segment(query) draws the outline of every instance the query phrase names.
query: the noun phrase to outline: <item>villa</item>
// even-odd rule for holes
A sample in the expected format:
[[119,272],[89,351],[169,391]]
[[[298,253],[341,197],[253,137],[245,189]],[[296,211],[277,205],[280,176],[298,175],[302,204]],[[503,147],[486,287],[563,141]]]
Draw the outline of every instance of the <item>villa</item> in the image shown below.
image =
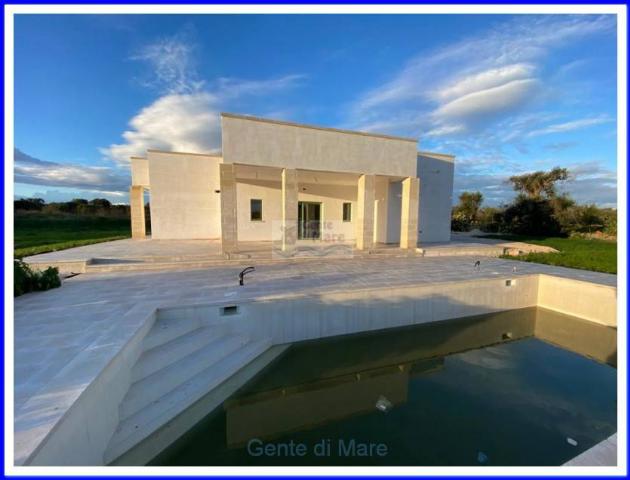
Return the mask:
[[273,120],[223,113],[221,117],[222,152],[214,154],[189,153],[148,150],[146,156],[131,158],[132,184],[130,191],[132,238],[146,238],[144,192],[150,192],[151,238],[156,239],[220,239],[223,252],[238,251],[238,242],[272,241],[290,254],[302,240],[349,243],[359,250],[367,250],[379,244],[399,244],[401,249],[414,249],[418,243],[449,241],[453,184],[454,156],[417,151],[417,139],[304,125]]

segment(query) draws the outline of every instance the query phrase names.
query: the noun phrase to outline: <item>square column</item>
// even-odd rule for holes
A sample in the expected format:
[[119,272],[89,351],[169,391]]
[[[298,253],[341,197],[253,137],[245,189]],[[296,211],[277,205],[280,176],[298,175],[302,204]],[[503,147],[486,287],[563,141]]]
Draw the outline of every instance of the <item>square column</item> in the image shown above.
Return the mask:
[[408,177],[402,181],[401,221],[400,249],[413,249],[417,247],[418,235],[419,190],[419,178],[413,177]]
[[222,249],[223,253],[237,252],[237,213],[236,170],[233,164],[220,163],[220,177],[221,233]]
[[282,251],[290,253],[295,251],[297,238],[298,204],[298,181],[297,170],[293,169],[282,169],[282,176]]
[[131,186],[130,191],[130,204],[131,226],[132,239],[142,239],[146,238],[145,208],[144,203],[144,190],[142,186]]
[[363,175],[359,177],[357,193],[357,211],[356,234],[356,248],[360,250],[365,250],[373,247],[374,225],[375,175]]

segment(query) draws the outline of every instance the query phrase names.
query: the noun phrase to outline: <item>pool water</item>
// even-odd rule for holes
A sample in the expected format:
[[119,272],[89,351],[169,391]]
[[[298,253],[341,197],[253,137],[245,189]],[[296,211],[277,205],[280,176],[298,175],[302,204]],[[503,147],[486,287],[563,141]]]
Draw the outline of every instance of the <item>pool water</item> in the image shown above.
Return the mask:
[[315,341],[296,345],[153,461],[155,465],[411,465],[415,466],[502,465],[561,465],[616,432],[616,330],[540,309],[527,309],[413,327]]

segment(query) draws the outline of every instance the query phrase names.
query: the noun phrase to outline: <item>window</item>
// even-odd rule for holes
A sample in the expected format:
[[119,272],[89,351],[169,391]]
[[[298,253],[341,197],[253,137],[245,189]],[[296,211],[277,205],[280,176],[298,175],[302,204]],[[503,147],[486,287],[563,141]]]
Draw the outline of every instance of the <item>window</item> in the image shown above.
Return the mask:
[[350,222],[351,220],[351,203],[343,203],[343,221],[346,222]]
[[262,200],[260,199],[251,199],[250,202],[250,220],[253,221],[262,221]]

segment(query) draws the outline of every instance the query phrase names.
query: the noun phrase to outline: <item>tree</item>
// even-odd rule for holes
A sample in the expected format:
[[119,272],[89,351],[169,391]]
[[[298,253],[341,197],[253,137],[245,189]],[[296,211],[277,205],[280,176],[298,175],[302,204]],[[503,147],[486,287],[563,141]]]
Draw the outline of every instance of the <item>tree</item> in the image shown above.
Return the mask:
[[22,198],[24,199],[14,200],[14,210],[41,211],[45,203],[43,199],[39,198]]
[[462,192],[459,197],[459,203],[457,207],[461,213],[468,221],[472,223],[476,221],[478,217],[479,211],[483,202],[483,196],[481,192],[477,191],[478,192]]
[[509,181],[513,184],[514,190],[530,199],[537,200],[544,198],[550,199],[556,197],[556,183],[568,179],[569,173],[566,168],[556,167],[549,171],[538,171],[531,173],[520,175],[510,177]]
[[459,203],[454,208],[452,214],[452,229],[456,231],[467,231],[477,222],[481,206],[483,202],[483,195],[478,191],[476,192],[462,192],[459,197]]
[[594,205],[584,205],[579,207],[577,214],[578,224],[581,230],[590,233],[603,229],[605,221],[602,215],[602,211]]
[[102,198],[97,198],[90,200],[88,203],[98,208],[100,208],[104,210],[108,210],[111,206],[111,202],[109,200]]
[[550,201],[546,199],[537,199],[529,198],[523,195],[519,195],[512,204],[507,207],[503,214],[503,224],[502,229],[507,232],[522,235],[547,236],[557,236],[562,234],[562,228],[554,213],[553,207]]

